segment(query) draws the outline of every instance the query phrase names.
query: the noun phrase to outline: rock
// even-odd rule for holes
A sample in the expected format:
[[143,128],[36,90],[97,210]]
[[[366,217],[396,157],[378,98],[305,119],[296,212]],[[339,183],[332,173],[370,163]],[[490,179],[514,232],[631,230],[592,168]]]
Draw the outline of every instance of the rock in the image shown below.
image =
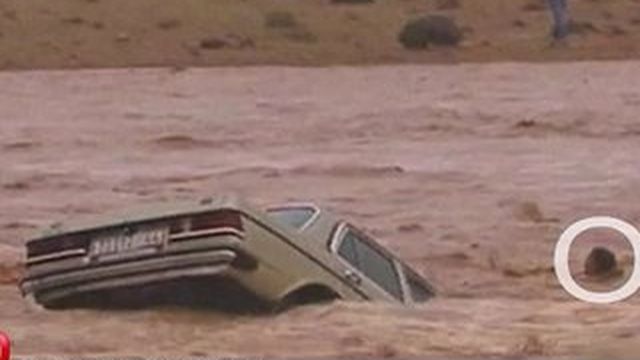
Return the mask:
[[459,9],[461,6],[460,0],[438,0],[436,4],[436,8],[439,10],[452,10]]
[[537,124],[536,120],[532,119],[523,119],[519,121],[515,124],[516,129],[517,128],[532,128],[536,126]]
[[584,268],[586,275],[594,277],[601,277],[613,274],[619,268],[615,254],[610,250],[604,247],[599,246],[592,249],[585,261]]
[[200,42],[200,46],[202,49],[213,50],[221,49],[227,46],[227,42],[220,38],[216,37],[207,37],[209,38],[202,39]]
[[557,219],[546,217],[541,209],[539,204],[535,201],[521,201],[514,204],[514,209],[513,209],[515,218],[519,220],[524,222],[539,223],[555,221]]
[[177,19],[171,18],[170,19],[166,19],[158,21],[156,24],[157,27],[162,30],[170,30],[181,27],[182,25],[181,21]]
[[397,231],[402,233],[406,233],[419,232],[423,231],[424,229],[420,224],[416,223],[410,223],[408,224],[402,224],[397,227]]
[[331,0],[331,3],[334,4],[369,4],[374,2],[374,0]]
[[546,11],[547,7],[544,1],[538,0],[532,0],[528,2],[522,7],[523,11],[528,12],[539,12]]
[[77,25],[81,25],[85,24],[86,20],[81,17],[75,16],[71,17],[70,17],[62,19],[61,21],[66,24]]
[[91,27],[92,27],[97,30],[100,30],[105,28],[105,26],[103,22],[97,21],[95,21],[91,23]]
[[208,50],[217,50],[225,48],[236,49],[252,48],[256,46],[255,45],[252,39],[248,37],[231,34],[220,36],[212,36],[202,39],[199,43],[200,48]]
[[398,350],[393,346],[389,344],[380,344],[375,348],[374,353],[374,357],[385,358],[383,359],[393,358],[397,356],[398,354]]
[[131,39],[129,34],[125,32],[119,32],[116,37],[116,41],[119,42],[123,43],[125,42],[129,42]]
[[437,15],[431,15],[409,21],[404,27],[398,36],[398,40],[405,48],[414,50],[419,49],[427,49],[429,45],[452,46],[456,46],[462,41],[462,32],[453,19],[445,16]]
[[572,34],[583,35],[587,35],[593,33],[601,33],[602,31],[596,26],[592,23],[588,21],[571,21],[569,24],[569,30]]
[[287,11],[273,11],[275,12],[270,12],[265,15],[265,26],[269,28],[274,28],[285,29],[294,28],[298,26],[298,22],[293,14]]
[[521,28],[523,29],[527,27],[527,23],[524,21],[519,19],[515,19],[517,20],[514,20],[512,24],[513,24],[514,27]]

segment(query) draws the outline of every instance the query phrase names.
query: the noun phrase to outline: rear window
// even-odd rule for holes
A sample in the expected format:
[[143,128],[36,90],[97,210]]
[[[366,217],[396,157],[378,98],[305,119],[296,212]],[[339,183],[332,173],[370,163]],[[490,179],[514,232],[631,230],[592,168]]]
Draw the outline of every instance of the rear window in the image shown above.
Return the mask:
[[300,229],[304,227],[313,218],[317,211],[314,207],[288,207],[267,209],[267,213],[278,222],[286,226],[296,229]]

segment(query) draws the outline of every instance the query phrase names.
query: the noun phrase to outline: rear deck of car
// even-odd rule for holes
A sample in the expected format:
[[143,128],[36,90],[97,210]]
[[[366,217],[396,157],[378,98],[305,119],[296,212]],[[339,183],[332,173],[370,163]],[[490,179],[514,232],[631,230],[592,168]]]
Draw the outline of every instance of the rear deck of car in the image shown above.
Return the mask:
[[[209,203],[178,213],[159,212],[147,218],[135,218],[92,226],[75,228],[31,241],[28,245],[27,273],[20,286],[24,293],[35,297],[37,301],[48,306],[55,306],[71,298],[118,288],[142,287],[157,283],[169,283],[178,279],[213,277],[221,277],[239,258],[238,248],[244,237],[240,215],[233,206]],[[145,231],[151,238],[145,239]]]

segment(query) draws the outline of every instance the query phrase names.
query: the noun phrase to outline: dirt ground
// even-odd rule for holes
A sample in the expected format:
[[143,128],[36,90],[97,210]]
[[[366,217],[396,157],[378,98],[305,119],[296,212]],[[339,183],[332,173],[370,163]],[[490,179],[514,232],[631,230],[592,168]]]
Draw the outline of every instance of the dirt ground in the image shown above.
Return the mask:
[[[309,68],[263,67],[174,70],[166,69],[0,72],[0,246],[1,252],[0,327],[12,334],[17,354],[269,355],[274,356],[327,355],[450,355],[549,356],[638,352],[640,309],[640,295],[622,304],[601,306],[583,304],[569,297],[559,286],[551,270],[553,246],[565,226],[582,217],[607,214],[640,224],[640,210],[635,203],[640,180],[637,164],[640,98],[640,62],[584,63],[538,65],[520,64]],[[237,193],[260,205],[293,200],[314,200],[359,224],[433,281],[441,293],[437,300],[416,308],[370,304],[338,304],[299,309],[281,315],[252,318],[180,310],[47,312],[28,306],[15,289],[25,239],[52,222],[152,201],[195,199],[218,193]],[[576,246],[571,254],[577,273],[589,246]],[[630,253],[619,242],[610,241],[622,258]]]
[[[550,17],[546,8],[546,0],[379,0],[363,5],[335,5],[329,0],[78,0],[0,0],[0,69],[11,69],[158,66],[190,66],[266,64],[297,65],[369,64],[498,61],[524,60],[529,61],[611,59],[640,59],[640,3],[636,0],[569,0],[576,31],[566,46],[550,46]],[[432,48],[427,51],[406,51],[398,44],[397,37],[406,21],[426,14],[441,14],[454,18],[464,33],[465,40],[456,49]]]

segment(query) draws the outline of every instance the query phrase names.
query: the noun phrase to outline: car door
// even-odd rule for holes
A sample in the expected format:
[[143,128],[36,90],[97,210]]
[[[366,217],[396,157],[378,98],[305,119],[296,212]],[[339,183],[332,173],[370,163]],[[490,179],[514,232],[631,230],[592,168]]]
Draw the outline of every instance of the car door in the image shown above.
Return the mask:
[[335,232],[331,246],[332,250],[340,260],[342,275],[350,284],[366,294],[373,300],[384,300],[404,302],[402,283],[395,259],[387,253],[360,231],[347,224],[341,224]]

